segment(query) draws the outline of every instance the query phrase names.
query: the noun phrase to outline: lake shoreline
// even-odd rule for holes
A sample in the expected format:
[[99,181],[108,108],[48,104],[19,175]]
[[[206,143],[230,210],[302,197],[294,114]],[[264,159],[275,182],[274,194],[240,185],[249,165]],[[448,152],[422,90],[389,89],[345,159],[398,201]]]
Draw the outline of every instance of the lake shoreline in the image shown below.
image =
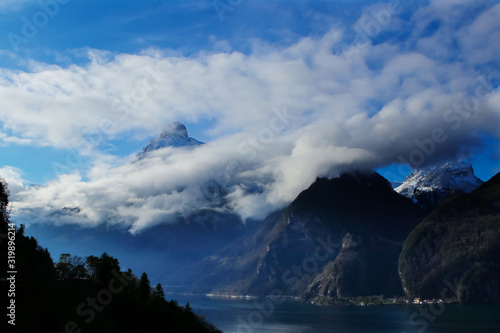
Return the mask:
[[[385,298],[382,296],[369,296],[347,297],[332,297],[320,296],[309,299],[304,299],[298,296],[284,295],[275,296],[271,295],[264,296],[248,295],[221,294],[211,293],[190,293],[168,292],[167,295],[174,295],[193,296],[197,297],[201,296],[215,299],[232,300],[247,300],[276,299],[276,302],[289,301],[315,305],[318,306],[341,305],[368,306],[386,306],[395,305],[399,306],[403,305],[412,306],[420,306],[436,304],[462,304],[455,299],[437,300],[424,300],[419,303],[414,300],[421,300],[418,298],[410,300],[403,296]],[[497,304],[493,304],[473,303],[472,305],[499,305]]]
[[[212,295],[188,293],[168,293],[167,298],[171,297],[183,304],[189,302],[194,312],[201,314],[225,333],[291,333],[315,333],[348,332],[355,331],[359,333],[390,333],[415,332],[426,327],[428,333],[456,333],[459,328],[464,332],[497,333],[500,326],[500,305],[473,305],[456,303],[420,305],[391,303],[362,306],[351,303],[338,303],[321,305],[292,296],[284,296],[279,299],[271,297],[260,297],[248,295]],[[463,331],[464,327],[469,330]]]

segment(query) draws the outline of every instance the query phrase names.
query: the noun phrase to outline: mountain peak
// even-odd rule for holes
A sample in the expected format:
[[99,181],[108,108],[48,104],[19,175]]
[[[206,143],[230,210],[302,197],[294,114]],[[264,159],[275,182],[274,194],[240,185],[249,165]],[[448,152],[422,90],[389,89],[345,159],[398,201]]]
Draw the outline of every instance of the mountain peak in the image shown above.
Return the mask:
[[192,149],[204,143],[188,136],[188,133],[185,125],[177,121],[165,127],[161,133],[160,136],[153,139],[148,143],[137,156],[140,159],[145,158],[150,152],[169,147],[172,148],[177,148]]
[[162,132],[160,136],[160,138],[165,138],[168,136],[176,136],[186,138],[188,138],[188,133],[185,125],[180,122],[177,121],[165,127]]
[[471,164],[463,161],[456,162],[452,161],[446,161],[445,163],[428,166],[424,168],[414,170],[395,191],[411,199],[425,209],[431,209],[433,206],[453,192],[460,192],[469,193],[481,185],[483,181],[476,177]]

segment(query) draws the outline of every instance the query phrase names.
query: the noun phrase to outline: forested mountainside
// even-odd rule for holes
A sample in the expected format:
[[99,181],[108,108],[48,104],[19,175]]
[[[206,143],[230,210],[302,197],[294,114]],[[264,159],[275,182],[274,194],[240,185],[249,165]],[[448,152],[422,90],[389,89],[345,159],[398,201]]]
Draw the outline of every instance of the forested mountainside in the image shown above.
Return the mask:
[[410,296],[416,296],[442,298],[455,298],[461,302],[500,302],[500,174],[498,174],[471,193],[454,195],[446,199],[437,206],[428,217],[415,228],[405,242],[400,258],[399,269],[405,291]]
[[[193,312],[189,305],[180,306],[174,301],[167,302],[160,283],[152,289],[144,272],[139,280],[131,271],[121,272],[119,260],[104,253],[99,257],[89,256],[86,260],[66,254],[62,256],[55,266],[48,250],[41,247],[35,238],[24,236],[24,226],[15,227],[8,217],[8,191],[5,183],[0,181],[0,234],[12,236],[15,232],[15,245],[6,241],[7,237],[1,237],[0,244],[2,257],[0,263],[0,285],[3,295],[10,295],[4,308],[11,307],[9,321],[1,320],[2,333],[8,329],[18,332],[108,332],[208,332],[221,332],[216,328]],[[7,254],[13,259],[7,269]],[[6,272],[14,270],[18,273],[13,275]]]

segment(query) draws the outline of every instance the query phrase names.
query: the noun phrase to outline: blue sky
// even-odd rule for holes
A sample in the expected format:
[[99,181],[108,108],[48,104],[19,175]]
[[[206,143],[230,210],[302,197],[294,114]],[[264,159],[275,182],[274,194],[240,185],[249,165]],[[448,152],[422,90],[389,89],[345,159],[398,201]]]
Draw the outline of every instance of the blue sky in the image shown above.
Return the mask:
[[[478,176],[485,181],[499,171],[499,99],[500,6],[497,1],[268,1],[247,0],[187,1],[69,0],[9,1],[0,3],[0,149],[2,153],[0,173],[9,182],[13,197],[14,212],[20,216],[46,216],[65,207],[82,207],[80,216],[68,216],[69,223],[99,224],[108,221],[140,227],[152,225],[172,214],[187,209],[189,197],[199,197],[200,189],[193,185],[235,165],[223,185],[230,194],[230,207],[246,218],[284,205],[319,176],[331,176],[352,168],[374,168],[391,180],[403,180],[409,171],[398,163],[406,160],[413,168],[449,159],[464,159],[472,163]],[[186,124],[190,136],[211,144],[199,151],[181,154],[194,165],[187,166],[169,151],[138,168],[133,156],[168,124],[178,120]],[[273,131],[275,119],[284,121],[284,126]],[[260,187],[259,196],[245,189]],[[108,187],[119,188],[123,195],[112,192]],[[128,185],[130,177],[137,178],[137,184]],[[187,188],[182,195],[176,192],[179,187]],[[110,205],[95,205],[104,199]],[[130,200],[127,206],[118,200]]]

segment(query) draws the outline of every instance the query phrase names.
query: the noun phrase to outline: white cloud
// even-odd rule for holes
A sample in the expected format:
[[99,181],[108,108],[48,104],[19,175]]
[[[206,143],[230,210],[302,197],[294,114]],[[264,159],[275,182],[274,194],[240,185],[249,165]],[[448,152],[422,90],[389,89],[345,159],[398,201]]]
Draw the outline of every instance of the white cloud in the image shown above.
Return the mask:
[[2,133],[0,131],[0,141],[3,143],[0,143],[0,145],[5,146],[10,145],[8,144],[26,145],[30,145],[33,143],[31,139],[20,138],[11,136],[6,135],[8,134]]
[[8,185],[8,189],[10,193],[10,200],[16,200],[18,193],[24,190],[27,183],[22,177],[22,171],[18,168],[10,166],[3,166],[0,170],[0,178],[6,181]]
[[[343,31],[333,28],[321,38],[306,37],[285,49],[257,43],[254,53],[201,53],[188,57],[167,55],[153,49],[138,55],[92,51],[90,65],[65,68],[34,63],[33,72],[3,70],[0,74],[0,122],[17,139],[60,148],[79,148],[89,134],[102,135],[104,141],[132,132],[139,137],[160,133],[164,125],[176,120],[195,122],[204,119],[214,119],[215,123],[209,131],[215,140],[195,150],[175,153],[169,149],[157,152],[153,157],[139,161],[131,157],[124,161],[96,152],[95,166],[86,173],[65,175],[45,185],[20,189],[15,205],[17,214],[58,223],[76,223],[90,225],[105,223],[123,223],[135,232],[201,207],[236,210],[242,217],[260,217],[290,201],[319,176],[332,176],[345,169],[382,166],[407,159],[424,144],[432,153],[424,154],[425,163],[460,154],[462,149],[478,144],[474,132],[485,131],[498,136],[500,92],[479,82],[478,75],[490,75],[489,67],[480,68],[477,64],[496,63],[499,26],[489,24],[497,15],[497,7],[492,7],[458,29],[450,29],[458,23],[445,21],[434,31],[435,38],[419,35],[430,21],[425,15],[437,15],[430,6],[418,10],[411,22],[416,29],[408,43],[390,42],[362,47],[349,64],[342,54],[331,53],[341,44]],[[464,46],[457,48],[453,57],[430,51],[450,34]],[[485,93],[471,112],[464,110],[479,87]],[[445,141],[429,143],[438,128]],[[219,50],[230,50],[230,46],[221,41]],[[474,54],[477,44],[483,49],[480,56]],[[469,8],[452,5],[453,10]],[[214,195],[213,190],[222,192],[220,196]]]
[[465,50],[464,54],[471,63],[483,65],[489,62],[500,53],[500,5],[499,3],[477,17],[470,26],[462,28],[458,34],[461,47]]

